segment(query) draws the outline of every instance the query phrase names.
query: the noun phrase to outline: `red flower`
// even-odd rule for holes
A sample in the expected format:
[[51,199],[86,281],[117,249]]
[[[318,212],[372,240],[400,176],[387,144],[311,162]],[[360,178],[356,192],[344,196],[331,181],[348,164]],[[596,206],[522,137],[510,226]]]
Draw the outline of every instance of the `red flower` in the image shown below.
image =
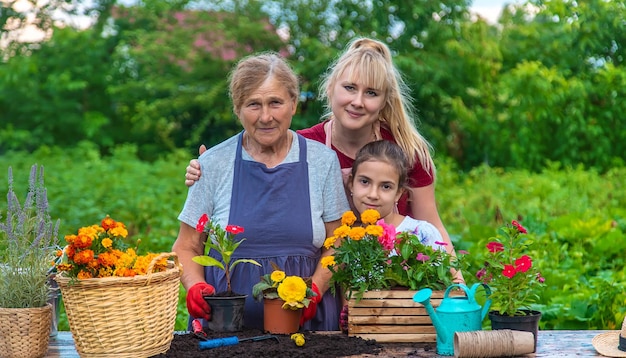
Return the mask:
[[525,255],[523,255],[523,256],[515,260],[515,268],[517,272],[525,272],[529,270],[532,266],[532,260],[529,256]]
[[527,233],[527,230],[520,224],[517,221],[513,220],[512,223],[513,226],[516,227],[519,232],[525,234]]
[[496,242],[489,242],[486,246],[489,251],[493,253],[504,251],[504,247],[502,243]]
[[196,231],[199,232],[203,232],[205,227],[209,220],[208,216],[206,213],[202,215],[198,221],[196,228]]
[[514,277],[517,272],[514,266],[512,265],[506,264],[503,269],[502,274],[506,277],[510,279]]
[[227,225],[225,229],[228,232],[234,235],[236,235],[244,232],[244,228],[236,225]]

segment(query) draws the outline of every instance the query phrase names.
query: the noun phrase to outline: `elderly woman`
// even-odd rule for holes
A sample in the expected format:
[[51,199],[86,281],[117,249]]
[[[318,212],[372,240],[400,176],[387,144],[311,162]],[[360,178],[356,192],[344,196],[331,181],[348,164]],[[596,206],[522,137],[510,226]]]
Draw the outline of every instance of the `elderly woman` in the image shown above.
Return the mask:
[[320,257],[329,254],[323,247],[323,241],[339,226],[342,213],[349,208],[343,189],[339,162],[333,151],[318,142],[306,139],[289,129],[297,107],[299,89],[297,77],[285,61],[272,52],[248,57],[240,61],[230,76],[230,91],[234,112],[242,123],[243,131],[208,150],[200,156],[199,161],[202,171],[212,174],[203,176],[190,189],[183,209],[178,218],[181,222],[179,234],[173,247],[185,269],[181,281],[187,292],[187,308],[192,317],[209,319],[211,307],[204,301],[203,296],[227,290],[222,272],[212,267],[204,267],[192,261],[193,256],[204,254],[203,239],[195,227],[202,214],[207,213],[211,220],[224,227],[230,223],[245,228],[245,240],[235,252],[233,259],[248,258],[257,260],[263,267],[247,264],[236,265],[232,278],[232,291],[248,295],[245,307],[245,327],[263,328],[263,305],[253,299],[251,289],[261,276],[272,271],[271,263],[275,263],[288,274],[312,278],[312,287],[320,295],[304,310],[304,328],[314,330],[337,330],[341,299],[333,296],[329,289],[330,272],[319,265]]

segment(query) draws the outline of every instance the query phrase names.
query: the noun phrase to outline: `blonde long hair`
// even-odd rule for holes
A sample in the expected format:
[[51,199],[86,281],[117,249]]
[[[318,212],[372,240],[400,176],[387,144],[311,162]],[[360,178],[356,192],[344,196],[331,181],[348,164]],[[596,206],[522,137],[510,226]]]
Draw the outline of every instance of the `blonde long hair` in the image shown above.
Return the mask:
[[403,150],[407,154],[410,168],[416,165],[416,157],[426,171],[435,175],[435,168],[431,154],[432,146],[416,129],[413,105],[408,94],[409,90],[400,73],[394,66],[390,50],[386,44],[370,38],[356,38],[349,43],[345,51],[329,68],[320,86],[320,98],[326,102],[324,118],[332,116],[332,111],[329,97],[338,79],[347,71],[348,78],[354,82],[363,82],[368,87],[382,89],[385,94],[385,104],[380,112],[379,121],[390,130],[396,142]]

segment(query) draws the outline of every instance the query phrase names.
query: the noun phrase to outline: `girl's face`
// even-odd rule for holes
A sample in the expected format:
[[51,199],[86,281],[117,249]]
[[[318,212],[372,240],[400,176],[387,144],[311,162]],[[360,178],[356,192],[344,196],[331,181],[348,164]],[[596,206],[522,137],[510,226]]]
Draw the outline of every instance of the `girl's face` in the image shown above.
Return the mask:
[[355,209],[361,213],[367,209],[373,209],[377,210],[383,219],[389,217],[393,212],[395,204],[402,194],[403,190],[399,182],[399,174],[393,166],[384,161],[370,160],[361,163],[358,167],[355,175],[349,183],[352,194],[352,198]]
[[337,121],[346,129],[357,130],[367,127],[379,119],[380,110],[385,106],[385,94],[381,89],[371,88],[360,82],[352,82],[348,75],[347,71],[345,71],[337,80],[329,94],[332,112]]

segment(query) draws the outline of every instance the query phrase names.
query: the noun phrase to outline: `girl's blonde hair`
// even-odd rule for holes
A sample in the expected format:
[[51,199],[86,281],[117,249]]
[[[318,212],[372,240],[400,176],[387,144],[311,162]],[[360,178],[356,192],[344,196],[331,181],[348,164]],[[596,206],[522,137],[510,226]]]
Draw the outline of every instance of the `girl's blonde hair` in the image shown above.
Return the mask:
[[327,73],[320,86],[320,96],[326,103],[326,112],[323,117],[333,116],[329,98],[338,79],[346,72],[350,81],[364,83],[366,87],[379,89],[385,92],[385,103],[380,112],[379,121],[390,130],[396,142],[408,156],[409,166],[413,167],[416,163],[416,156],[424,169],[434,176],[435,168],[431,154],[432,147],[428,142],[416,129],[414,118],[414,108],[409,96],[409,89],[398,70],[394,66],[390,50],[386,44],[370,38],[356,38],[350,42],[343,54],[330,66]]

